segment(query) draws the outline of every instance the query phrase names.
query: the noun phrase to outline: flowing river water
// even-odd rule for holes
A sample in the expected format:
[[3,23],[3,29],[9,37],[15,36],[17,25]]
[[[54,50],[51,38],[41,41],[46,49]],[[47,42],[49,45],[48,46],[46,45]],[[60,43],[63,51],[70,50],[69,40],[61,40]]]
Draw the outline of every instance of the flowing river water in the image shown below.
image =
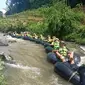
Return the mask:
[[[16,43],[9,43],[9,46],[0,46],[0,52],[3,52],[1,51],[5,52],[6,55],[8,55],[12,56],[16,63],[17,64],[13,64],[5,63],[4,75],[5,75],[7,81],[7,85],[72,85],[72,84],[66,81],[55,73],[54,72],[54,66],[48,62],[47,62],[46,58],[47,54],[45,52],[44,47],[38,44],[36,44],[33,42],[23,40],[19,39],[18,38]],[[80,52],[80,56],[82,53],[83,52]],[[3,35],[1,34],[0,34],[1,36]]]

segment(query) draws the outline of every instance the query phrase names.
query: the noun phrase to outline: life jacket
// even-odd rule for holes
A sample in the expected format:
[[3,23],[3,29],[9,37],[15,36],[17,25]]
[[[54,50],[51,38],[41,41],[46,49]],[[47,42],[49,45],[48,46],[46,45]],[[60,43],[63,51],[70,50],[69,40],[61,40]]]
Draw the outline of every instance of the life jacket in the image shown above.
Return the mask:
[[57,42],[53,42],[54,50],[58,50],[59,48],[59,41],[55,41]]
[[59,52],[62,56],[66,57],[67,55],[67,51],[68,51],[66,47],[65,46],[61,48],[59,48]]
[[49,43],[53,41],[52,40],[49,36],[48,41]]
[[35,39],[38,39],[38,37],[39,36],[35,35]]
[[27,34],[28,37],[33,37],[29,34]]
[[40,39],[43,40],[45,39],[43,35],[40,35]]

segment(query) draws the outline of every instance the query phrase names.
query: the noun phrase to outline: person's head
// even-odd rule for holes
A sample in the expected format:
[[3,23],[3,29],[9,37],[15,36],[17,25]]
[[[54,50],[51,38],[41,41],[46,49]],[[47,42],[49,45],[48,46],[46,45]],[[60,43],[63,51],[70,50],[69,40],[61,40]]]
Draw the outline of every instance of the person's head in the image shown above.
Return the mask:
[[56,36],[53,36],[52,39],[55,40],[56,40]]
[[65,42],[64,41],[60,41],[60,45],[61,47],[66,46]]
[[51,37],[54,38],[56,38],[56,36]]
[[59,41],[59,40],[60,39],[56,38],[52,41],[56,42]]
[[35,36],[36,34],[37,33],[32,34]]
[[50,35],[47,36],[50,40],[51,36]]
[[44,35],[40,34],[40,38],[41,37]]

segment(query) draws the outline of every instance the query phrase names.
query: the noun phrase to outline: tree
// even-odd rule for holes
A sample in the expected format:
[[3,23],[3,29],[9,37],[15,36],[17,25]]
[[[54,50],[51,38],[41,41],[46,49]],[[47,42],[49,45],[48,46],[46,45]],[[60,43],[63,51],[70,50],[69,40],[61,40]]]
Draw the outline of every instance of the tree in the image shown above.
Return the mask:
[[71,10],[69,6],[68,8],[64,2],[59,2],[57,3],[53,6],[49,7],[49,8],[46,12],[46,20],[48,24],[48,30],[47,30],[49,34],[53,36],[54,35],[60,38],[61,39],[65,39],[66,36],[71,34],[77,30],[78,26],[77,22],[78,24],[82,19],[82,14],[81,16],[77,14],[73,11],[72,12],[72,8]]
[[71,6],[71,8],[74,8],[77,4],[82,3],[80,4],[85,5],[85,0],[67,0],[67,5]]
[[7,0],[6,3],[9,9],[7,13],[10,14],[21,12],[21,11],[29,9],[33,9],[41,7],[41,6],[49,4],[52,0]]

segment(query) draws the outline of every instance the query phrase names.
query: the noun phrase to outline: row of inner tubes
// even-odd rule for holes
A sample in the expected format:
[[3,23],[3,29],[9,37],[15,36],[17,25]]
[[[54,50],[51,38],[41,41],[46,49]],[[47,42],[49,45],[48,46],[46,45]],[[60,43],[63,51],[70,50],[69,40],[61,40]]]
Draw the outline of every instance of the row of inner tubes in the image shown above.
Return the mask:
[[74,54],[74,58],[75,64],[72,64],[72,65],[68,62],[68,58],[66,62],[62,62],[57,58],[55,53],[52,52],[53,49],[50,45],[50,43],[43,41],[39,39],[34,39],[30,37],[26,36],[22,36],[24,37],[20,36],[22,37],[18,36],[20,37],[14,36],[11,37],[21,38],[25,40],[29,40],[38,43],[36,44],[40,44],[44,46],[45,48],[45,50],[47,54],[47,60],[53,64],[54,64],[54,71],[66,80],[70,82],[74,85],[85,85],[85,66],[83,65],[79,67],[78,65],[80,62],[81,61],[80,56],[78,56],[75,52]]

